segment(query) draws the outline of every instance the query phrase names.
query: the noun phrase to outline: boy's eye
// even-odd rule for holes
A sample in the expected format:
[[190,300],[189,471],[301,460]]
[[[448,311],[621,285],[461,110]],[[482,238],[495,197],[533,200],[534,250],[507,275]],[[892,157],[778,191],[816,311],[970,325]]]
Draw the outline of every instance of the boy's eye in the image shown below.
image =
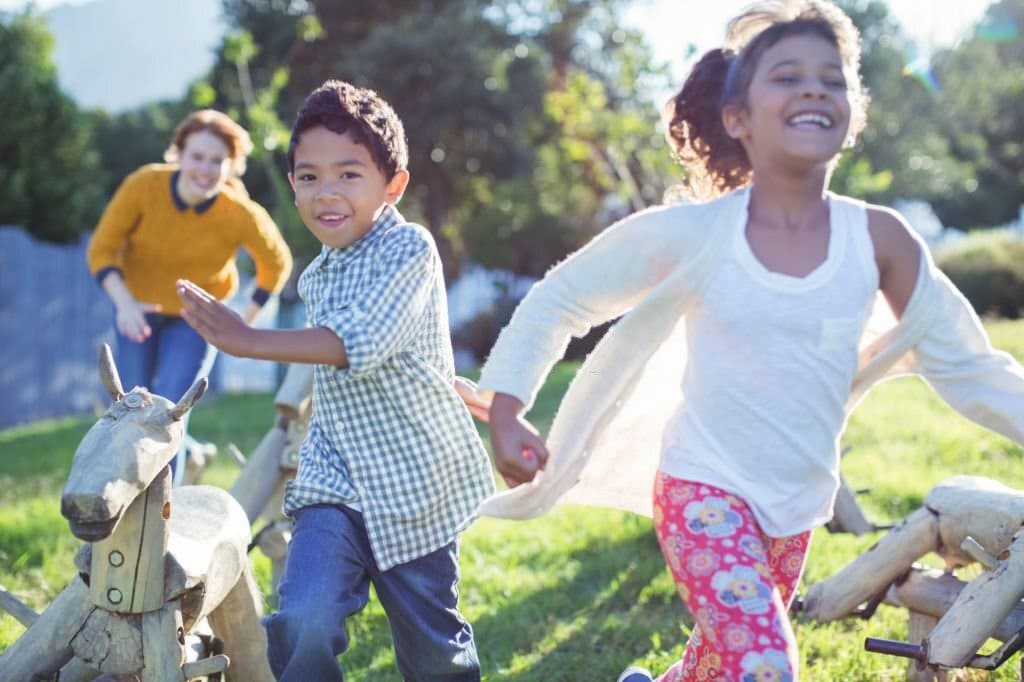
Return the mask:
[[357,179],[361,177],[359,173],[352,171],[346,171],[341,174],[341,178],[348,180]]

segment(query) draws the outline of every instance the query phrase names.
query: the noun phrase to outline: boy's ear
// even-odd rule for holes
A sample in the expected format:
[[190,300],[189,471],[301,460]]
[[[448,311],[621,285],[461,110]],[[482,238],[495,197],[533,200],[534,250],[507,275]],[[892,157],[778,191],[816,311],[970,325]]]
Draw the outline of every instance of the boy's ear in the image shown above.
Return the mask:
[[408,185],[410,179],[410,175],[408,171],[403,169],[396,172],[387,184],[386,189],[385,201],[390,204],[397,204],[402,197]]
[[747,132],[746,119],[746,109],[734,105],[726,105],[722,110],[721,114],[723,125],[728,135],[733,138],[742,141]]

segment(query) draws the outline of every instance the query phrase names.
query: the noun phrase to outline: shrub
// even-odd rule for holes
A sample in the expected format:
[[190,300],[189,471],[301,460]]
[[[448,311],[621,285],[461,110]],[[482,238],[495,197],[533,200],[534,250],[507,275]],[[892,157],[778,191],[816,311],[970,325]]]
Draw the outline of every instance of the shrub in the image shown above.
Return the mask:
[[972,232],[960,242],[936,252],[936,263],[963,293],[979,315],[1019,319],[1024,301],[1024,240],[1008,230],[987,230]]

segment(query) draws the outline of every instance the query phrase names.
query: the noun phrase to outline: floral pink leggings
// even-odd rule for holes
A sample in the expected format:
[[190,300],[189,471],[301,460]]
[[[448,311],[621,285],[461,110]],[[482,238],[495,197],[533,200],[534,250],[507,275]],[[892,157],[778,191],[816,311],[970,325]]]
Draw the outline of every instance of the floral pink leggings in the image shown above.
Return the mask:
[[675,478],[659,472],[654,489],[654,523],[657,536],[681,597],[696,621],[683,658],[657,679],[661,682],[701,681],[708,680],[736,682],[794,682],[798,677],[798,651],[787,613],[809,551],[810,531],[779,539],[765,536],[745,501],[715,487]]

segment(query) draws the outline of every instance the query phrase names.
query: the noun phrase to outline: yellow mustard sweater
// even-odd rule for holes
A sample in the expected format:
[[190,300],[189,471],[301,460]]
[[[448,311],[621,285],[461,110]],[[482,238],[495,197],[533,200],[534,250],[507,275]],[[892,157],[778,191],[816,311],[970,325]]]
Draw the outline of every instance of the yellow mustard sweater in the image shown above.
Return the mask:
[[107,206],[90,240],[87,255],[88,267],[94,276],[115,269],[120,271],[128,289],[139,302],[161,304],[163,314],[178,315],[181,307],[175,288],[175,279],[185,278],[193,281],[219,299],[225,299],[238,289],[239,275],[235,261],[238,247],[244,248],[255,262],[257,291],[276,293],[283,287],[293,267],[291,254],[275,223],[262,207],[250,199],[243,189],[229,185],[210,201],[195,207],[183,207],[177,202],[171,186],[176,165],[151,164],[139,168],[124,179]]

